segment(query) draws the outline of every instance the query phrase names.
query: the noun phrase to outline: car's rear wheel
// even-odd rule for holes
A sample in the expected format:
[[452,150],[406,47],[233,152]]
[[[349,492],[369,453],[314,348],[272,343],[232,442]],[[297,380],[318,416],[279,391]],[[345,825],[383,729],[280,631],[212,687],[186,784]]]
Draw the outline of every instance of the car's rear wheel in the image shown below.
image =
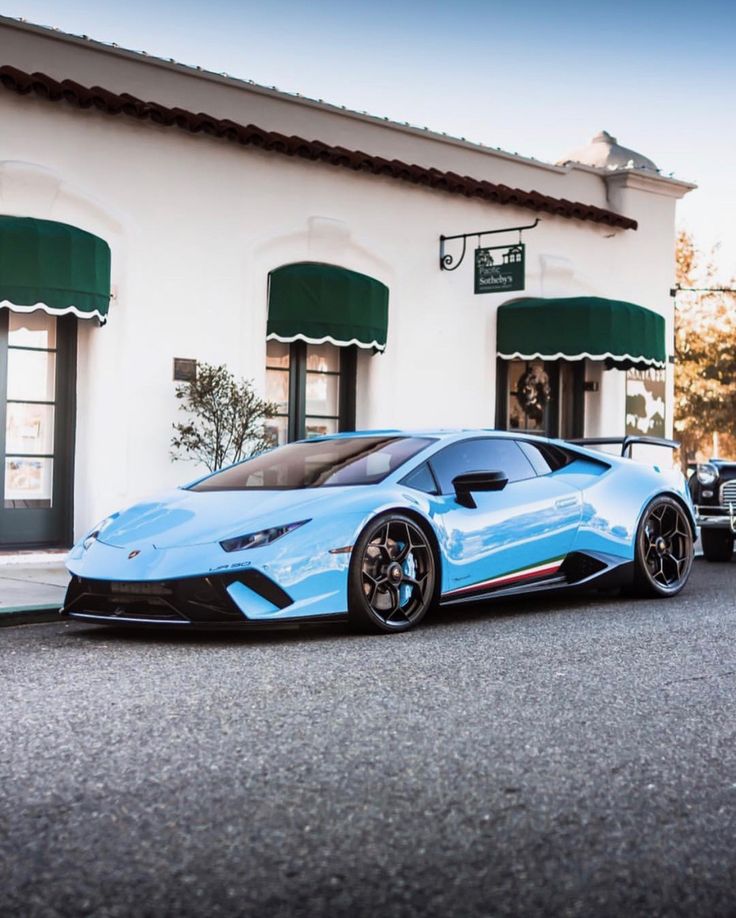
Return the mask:
[[638,593],[650,596],[674,596],[685,586],[691,570],[693,559],[693,536],[690,523],[681,505],[674,499],[663,496],[652,501],[645,510],[638,529],[636,544],[634,585]]
[[704,558],[710,562],[727,562],[731,560],[734,547],[734,535],[729,531],[725,531],[718,529],[711,529],[701,528],[701,539]]
[[353,549],[349,574],[349,621],[357,630],[389,633],[407,630],[420,622],[433,601],[437,579],[437,563],[429,538],[416,522],[403,514],[393,513],[378,516],[364,529]]

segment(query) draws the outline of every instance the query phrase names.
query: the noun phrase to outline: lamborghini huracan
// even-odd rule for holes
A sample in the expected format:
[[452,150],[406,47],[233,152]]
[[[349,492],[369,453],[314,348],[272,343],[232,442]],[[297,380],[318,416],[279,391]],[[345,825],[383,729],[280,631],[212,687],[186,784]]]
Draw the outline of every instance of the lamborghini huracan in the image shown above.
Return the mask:
[[600,446],[487,430],[401,432],[389,430],[323,436],[278,447],[107,517],[84,536],[72,550],[67,561],[72,577],[61,614],[90,622],[191,628],[258,627],[345,618],[358,629],[392,633],[411,629],[433,608],[528,592],[621,587],[651,597],[670,597],[684,588],[691,570],[695,532],[693,504],[681,473],[601,451]]

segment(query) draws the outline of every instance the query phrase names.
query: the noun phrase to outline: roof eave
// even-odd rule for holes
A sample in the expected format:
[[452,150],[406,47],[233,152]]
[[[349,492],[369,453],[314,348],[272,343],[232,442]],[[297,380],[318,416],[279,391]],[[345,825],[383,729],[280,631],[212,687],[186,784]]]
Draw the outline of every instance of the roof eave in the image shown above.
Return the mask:
[[569,171],[566,167],[510,152],[442,132],[351,109],[347,107],[257,83],[253,81],[164,58],[100,41],[84,35],[79,36],[64,32],[58,29],[0,15],[0,25],[34,33],[50,39],[87,48],[135,62],[173,71],[191,78],[223,85],[243,91],[344,117],[455,147],[465,149],[488,156],[514,162],[556,174],[564,174]]
[[613,210],[508,186],[433,168],[412,164],[293,135],[289,136],[251,124],[244,125],[204,113],[169,107],[152,101],[144,101],[127,93],[116,93],[99,86],[87,87],[72,80],[57,80],[42,73],[29,74],[14,67],[3,64],[0,68],[0,87],[21,97],[34,96],[55,104],[63,103],[84,110],[93,110],[110,115],[122,116],[191,134],[201,134],[245,146],[253,146],[268,152],[322,162],[334,166],[408,182],[418,186],[497,204],[515,206],[554,216],[626,229],[637,229],[637,221]]

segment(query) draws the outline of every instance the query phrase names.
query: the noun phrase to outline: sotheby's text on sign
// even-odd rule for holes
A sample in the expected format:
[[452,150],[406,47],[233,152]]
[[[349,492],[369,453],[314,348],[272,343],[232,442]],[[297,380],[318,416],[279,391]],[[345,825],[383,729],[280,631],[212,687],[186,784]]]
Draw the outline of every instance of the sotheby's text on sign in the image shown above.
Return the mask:
[[475,249],[475,294],[515,291],[524,289],[524,244],[520,243],[516,245],[482,248]]

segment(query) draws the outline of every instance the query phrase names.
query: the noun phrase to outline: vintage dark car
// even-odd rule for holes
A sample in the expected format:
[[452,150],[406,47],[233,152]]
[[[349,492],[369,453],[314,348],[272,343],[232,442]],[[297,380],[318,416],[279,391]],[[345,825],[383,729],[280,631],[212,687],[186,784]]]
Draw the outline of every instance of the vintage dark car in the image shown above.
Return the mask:
[[730,561],[733,552],[736,529],[736,461],[713,459],[706,463],[698,464],[689,481],[689,487],[692,499],[696,509],[696,520],[700,530],[703,553],[706,560],[714,562]]

